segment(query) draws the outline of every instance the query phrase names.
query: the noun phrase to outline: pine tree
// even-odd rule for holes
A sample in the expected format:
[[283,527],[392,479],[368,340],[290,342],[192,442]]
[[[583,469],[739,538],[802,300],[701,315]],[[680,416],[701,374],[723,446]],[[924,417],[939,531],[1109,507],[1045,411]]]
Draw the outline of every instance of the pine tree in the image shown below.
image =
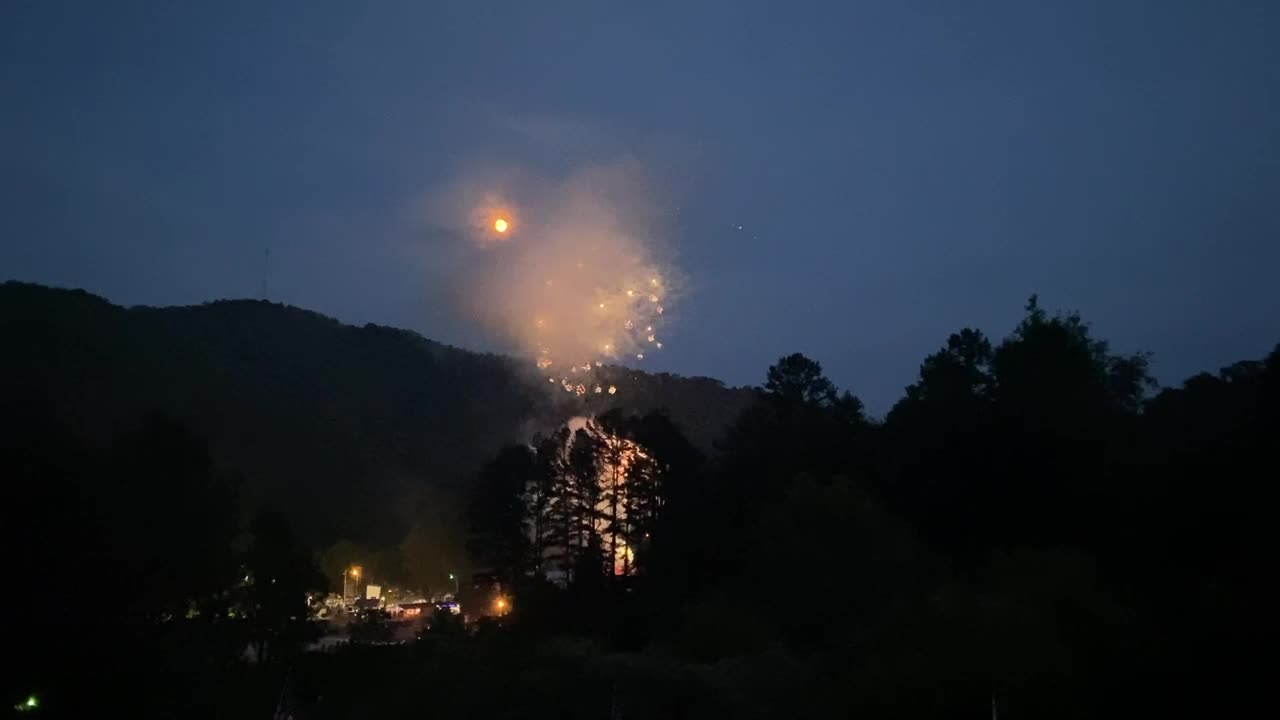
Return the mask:
[[536,575],[543,576],[550,569],[558,569],[567,572],[565,550],[569,536],[568,529],[566,467],[569,430],[565,427],[548,436],[536,436],[533,442],[536,458],[536,470],[527,492],[527,524],[531,533],[531,566]]
[[525,572],[529,556],[529,540],[526,526],[527,510],[526,487],[536,475],[536,465],[534,453],[527,446],[513,445],[502,450],[481,470],[468,510],[469,527],[468,550],[480,566],[492,572],[496,578],[511,583]]
[[567,453],[564,500],[569,521],[569,543],[566,549],[570,557],[570,566],[576,566],[578,560],[599,537],[597,526],[601,493],[599,479],[600,443],[587,429],[579,429],[573,434]]
[[[588,428],[598,443],[601,496],[607,519],[605,530],[608,536],[608,567],[610,575],[616,572],[620,548],[626,546],[626,526],[628,498],[628,477],[629,463],[635,454],[634,445],[627,436],[628,421],[617,408],[590,423]],[[624,573],[630,568],[624,567]],[[622,545],[618,544],[621,536]]]

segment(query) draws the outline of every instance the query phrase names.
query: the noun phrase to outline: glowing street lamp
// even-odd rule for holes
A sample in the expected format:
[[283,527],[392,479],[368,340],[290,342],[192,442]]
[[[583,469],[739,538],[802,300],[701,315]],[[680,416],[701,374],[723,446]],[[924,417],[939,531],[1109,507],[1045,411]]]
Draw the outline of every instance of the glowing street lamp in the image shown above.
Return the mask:
[[343,595],[345,600],[348,595],[348,577],[357,585],[355,589],[358,594],[359,590],[358,584],[361,572],[361,566],[352,566],[349,571],[343,573],[343,579],[344,591]]

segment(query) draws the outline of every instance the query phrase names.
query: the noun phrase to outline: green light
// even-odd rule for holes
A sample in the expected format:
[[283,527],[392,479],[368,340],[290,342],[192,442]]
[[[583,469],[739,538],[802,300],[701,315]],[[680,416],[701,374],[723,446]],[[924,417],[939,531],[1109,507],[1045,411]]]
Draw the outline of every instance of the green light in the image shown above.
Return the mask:
[[14,709],[21,712],[33,711],[39,707],[39,701],[36,695],[32,694],[23,702],[14,706]]
[[455,575],[452,573],[451,572],[448,576],[448,577],[450,580],[454,580],[455,579]]

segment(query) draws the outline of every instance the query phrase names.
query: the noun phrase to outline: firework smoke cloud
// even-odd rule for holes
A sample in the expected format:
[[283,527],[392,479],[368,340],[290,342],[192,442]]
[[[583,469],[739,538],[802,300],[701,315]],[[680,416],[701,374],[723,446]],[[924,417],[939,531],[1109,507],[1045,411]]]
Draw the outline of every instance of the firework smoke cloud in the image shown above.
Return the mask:
[[617,392],[615,387],[593,381],[594,370],[608,363],[638,363],[663,348],[663,330],[676,297],[677,276],[657,235],[656,219],[660,217],[634,165],[623,163],[583,169],[555,182],[508,171],[463,181],[440,192],[431,207],[434,218],[451,218],[454,228],[467,238],[470,256],[458,285],[461,303],[468,315],[502,337],[563,390],[580,395]]

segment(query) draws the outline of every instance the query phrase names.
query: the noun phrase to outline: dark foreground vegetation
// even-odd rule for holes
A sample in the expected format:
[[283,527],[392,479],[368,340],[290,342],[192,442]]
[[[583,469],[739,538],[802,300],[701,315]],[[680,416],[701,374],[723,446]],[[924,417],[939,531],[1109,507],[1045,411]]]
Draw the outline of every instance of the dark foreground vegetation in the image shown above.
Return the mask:
[[[769,369],[764,387],[712,451],[705,452],[662,412],[601,414],[588,432],[553,431],[497,452],[468,485],[464,544],[471,570],[511,597],[510,611],[466,625],[443,617],[420,640],[397,646],[354,645],[324,654],[299,652],[308,627],[302,594],[325,581],[282,515],[237,496],[238,477],[212,461],[203,442],[179,423],[152,415],[102,443],[88,443],[36,399],[6,406],[2,439],[9,648],[22,661],[6,672],[6,701],[40,693],[40,712],[76,715],[269,717],[280,708],[296,717],[651,718],[708,717],[937,717],[1064,718],[1223,715],[1263,697],[1269,677],[1274,481],[1280,474],[1280,350],[1160,391],[1148,377],[1146,356],[1115,354],[1075,315],[1047,315],[1033,299],[1021,324],[1000,341],[963,329],[922,362],[918,379],[883,421],[868,419],[856,397],[838,391],[810,358],[792,354]],[[250,644],[266,659],[252,666],[241,659]]]

